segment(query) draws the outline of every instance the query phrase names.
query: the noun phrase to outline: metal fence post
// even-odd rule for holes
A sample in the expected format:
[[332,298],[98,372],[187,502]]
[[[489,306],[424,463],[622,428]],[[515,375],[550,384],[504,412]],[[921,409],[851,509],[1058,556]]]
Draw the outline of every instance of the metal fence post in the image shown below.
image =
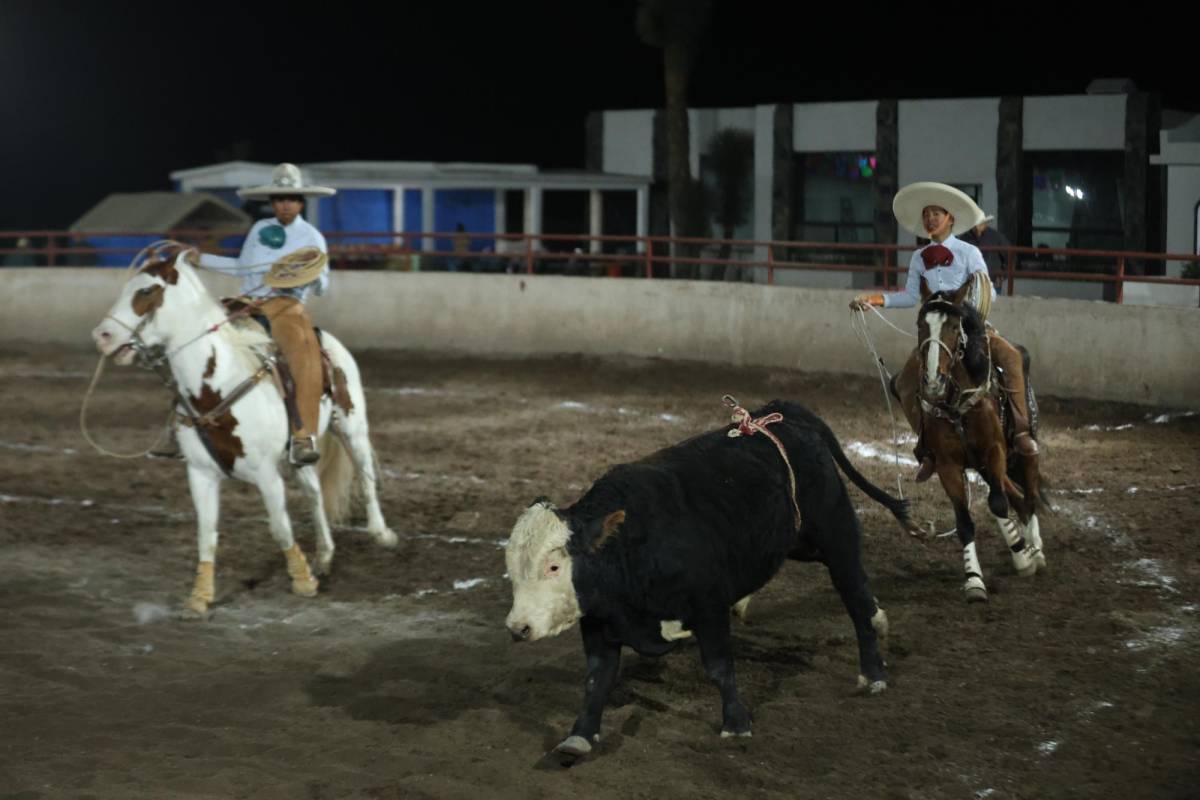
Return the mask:
[[1123,304],[1124,277],[1125,273],[1125,256],[1118,256],[1117,267],[1116,304]]
[[774,262],[773,253],[774,249],[773,244],[767,244],[767,259],[768,263],[767,268],[767,281],[768,285],[774,285]]

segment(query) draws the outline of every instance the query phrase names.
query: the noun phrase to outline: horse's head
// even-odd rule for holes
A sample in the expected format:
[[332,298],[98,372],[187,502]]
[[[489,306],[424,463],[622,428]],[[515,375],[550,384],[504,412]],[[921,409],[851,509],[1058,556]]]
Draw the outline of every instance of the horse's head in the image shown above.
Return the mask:
[[198,293],[205,293],[192,267],[185,258],[189,251],[179,245],[155,248],[123,287],[121,294],[92,334],[101,354],[113,356],[116,364],[129,365],[135,360],[138,350],[169,344],[174,333],[173,319],[192,316],[186,310],[195,304]]
[[962,359],[966,349],[968,334],[964,329],[965,308],[963,302],[969,288],[967,283],[954,294],[943,292],[932,293],[923,278],[920,285],[922,304],[918,318],[918,329],[919,353],[922,365],[921,380],[921,395],[929,403],[938,403],[946,401],[948,391],[953,382],[951,376],[952,370]]

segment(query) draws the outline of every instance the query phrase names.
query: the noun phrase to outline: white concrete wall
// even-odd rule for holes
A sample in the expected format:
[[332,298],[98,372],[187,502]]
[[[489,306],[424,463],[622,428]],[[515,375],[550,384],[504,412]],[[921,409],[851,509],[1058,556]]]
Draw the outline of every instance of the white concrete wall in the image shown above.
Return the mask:
[[[849,325],[846,291],[703,282],[434,273],[349,272],[336,274],[331,294],[309,303],[317,324],[337,334],[351,349],[380,348],[470,352],[482,355],[621,354],[874,376],[872,361]],[[1083,301],[1004,298],[992,310],[996,327],[1029,348],[1033,359],[1033,383],[1044,394],[1195,408],[1200,390],[1200,372],[1194,366],[1200,347],[1200,309],[1142,308]],[[82,269],[7,269],[0,272],[0,345],[29,340],[90,347],[90,332],[120,292],[124,270]],[[870,324],[882,356],[891,369],[898,368],[913,344],[876,321]],[[915,328],[913,310],[887,312],[905,330]],[[233,289],[233,280],[214,280],[223,291]]]
[[1026,97],[1023,104],[1023,146],[1025,150],[1125,150],[1125,118],[1126,96],[1122,95],[1082,95]]
[[647,110],[629,111],[605,111],[603,118],[602,170],[606,172],[644,176],[653,176],[653,111]]
[[[898,109],[898,185],[902,187],[916,181],[935,181],[954,184],[979,184],[981,188],[980,206],[993,214],[997,206],[996,167],[997,137],[999,118],[999,100],[995,98],[976,99],[922,100],[899,101]],[[898,227],[897,243],[912,244],[914,235]]]
[[800,104],[794,105],[793,148],[795,152],[851,152],[855,151],[874,152],[876,147],[876,123],[877,101]]

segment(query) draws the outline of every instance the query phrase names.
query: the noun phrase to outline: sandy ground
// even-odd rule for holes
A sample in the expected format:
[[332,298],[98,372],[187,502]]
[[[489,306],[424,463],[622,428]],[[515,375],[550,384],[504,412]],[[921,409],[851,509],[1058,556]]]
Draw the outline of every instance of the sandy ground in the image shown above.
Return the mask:
[[[581,703],[583,657],[575,630],[549,642],[513,646],[502,625],[510,600],[501,544],[520,509],[540,494],[568,504],[608,467],[724,423],[726,391],[750,406],[778,396],[804,402],[828,420],[857,464],[878,483],[895,487],[887,414],[878,383],[841,377],[648,361],[563,359],[493,361],[380,351],[361,354],[377,451],[386,471],[381,500],[402,547],[383,551],[356,527],[339,528],[334,571],[313,600],[293,596],[256,492],[244,485],[225,485],[216,605],[207,621],[177,618],[195,567],[193,514],[181,463],[103,458],[83,443],[76,418],[96,357],[86,352],[9,344],[0,351],[0,554],[0,798],[654,798],[667,797],[892,798],[1193,798],[1200,795],[1199,558],[1200,416],[1166,416],[1152,409],[1043,399],[1044,468],[1058,512],[1042,520],[1049,569],[1028,580],[1016,577],[978,491],[974,503],[991,602],[968,607],[961,598],[957,539],[911,540],[857,490],[867,568],[892,624],[889,691],[873,699],[855,695],[856,655],[852,628],[821,567],[791,563],[753,602],[748,623],[734,626],[740,685],[757,721],[752,740],[720,740],[718,695],[702,674],[694,644],[657,661],[626,653],[597,754],[568,770],[543,755],[566,733]],[[167,397],[147,374],[109,369],[93,401],[89,426],[110,449],[134,450],[150,444]],[[904,483],[919,518],[947,531],[954,517],[938,485]],[[312,551],[312,531],[298,490],[289,500],[302,545]]]

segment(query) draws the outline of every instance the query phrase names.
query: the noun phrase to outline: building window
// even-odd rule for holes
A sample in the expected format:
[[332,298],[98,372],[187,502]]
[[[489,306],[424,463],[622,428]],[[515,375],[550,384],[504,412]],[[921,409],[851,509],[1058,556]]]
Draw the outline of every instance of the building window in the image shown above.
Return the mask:
[[831,153],[795,153],[793,161],[794,203],[792,239],[802,241],[845,243],[870,243],[875,241],[874,214],[874,182],[876,156],[868,152],[835,152]]
[[1121,250],[1125,244],[1122,217],[1124,198],[1123,180],[1124,153],[1105,151],[1078,152],[1030,152],[1025,154],[1030,215],[1029,220],[1029,245],[1035,247],[1105,250]]

